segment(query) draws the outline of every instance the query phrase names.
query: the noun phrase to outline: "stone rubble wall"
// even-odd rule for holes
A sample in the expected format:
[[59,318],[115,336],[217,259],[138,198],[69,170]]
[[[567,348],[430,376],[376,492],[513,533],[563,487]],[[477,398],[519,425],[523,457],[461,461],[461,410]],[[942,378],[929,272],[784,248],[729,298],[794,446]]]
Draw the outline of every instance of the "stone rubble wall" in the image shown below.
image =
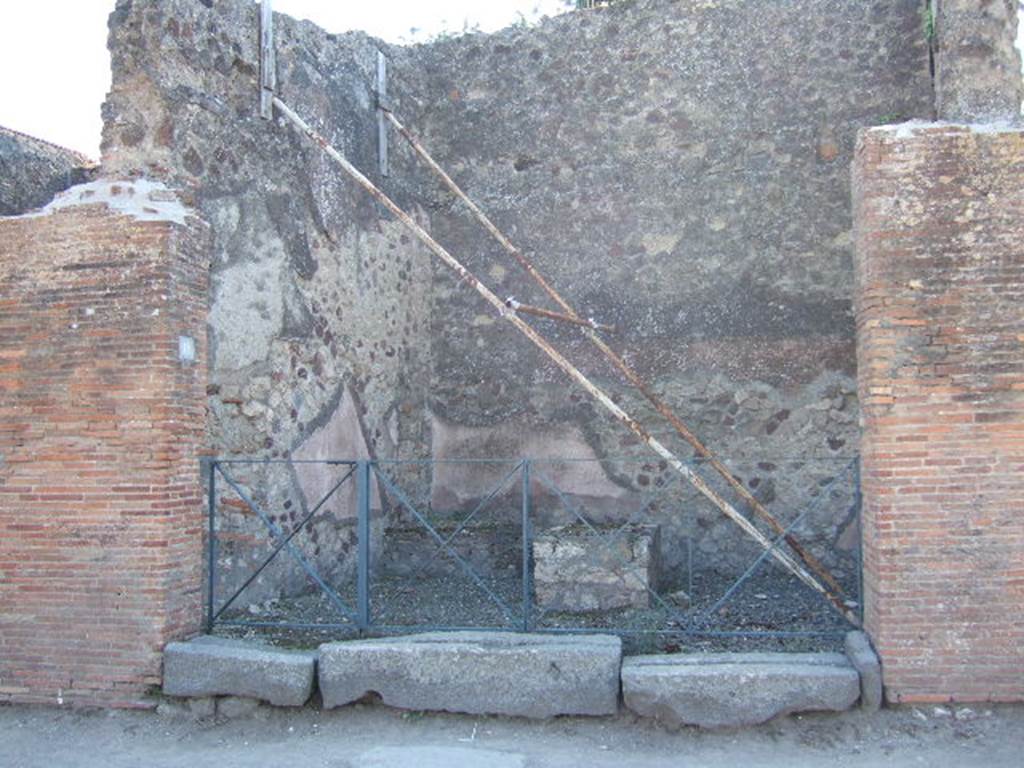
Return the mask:
[[[591,12],[566,14],[540,25],[404,48],[383,45],[360,34],[331,35],[306,22],[277,17],[278,72],[281,96],[500,293],[538,304],[543,300],[392,135],[392,176],[377,176],[373,84],[377,46],[387,51],[394,111],[582,312],[618,325],[612,341],[713,449],[736,462],[737,476],[786,519],[814,498],[858,449],[848,172],[857,128],[932,113],[932,94],[922,16],[915,0],[839,4],[810,0],[751,5],[737,0],[668,3],[649,0]],[[289,126],[261,121],[256,113],[257,8],[240,0],[210,4],[180,0],[121,0],[110,20],[114,78],[105,110],[103,166],[109,174],[143,174],[185,189],[211,226],[214,247],[210,302],[209,446],[214,455],[301,458],[646,457],[645,448],[567,385],[561,374],[439,265]],[[736,571],[756,554],[718,512],[685,493],[666,517],[692,523],[662,526],[662,561],[677,567],[684,537],[694,538],[706,562]],[[290,476],[243,469],[238,479],[281,524],[293,524],[316,500],[333,475],[309,467]],[[805,525],[816,553],[852,573],[849,494],[820,505]],[[347,488],[312,527],[306,554],[350,565],[354,494]],[[621,499],[643,491],[664,468],[637,462],[629,471],[600,467],[599,492],[577,497],[612,520]],[[462,475],[409,470],[402,478],[419,504],[472,506],[477,482]],[[646,418],[652,416],[574,331],[536,322],[625,406]],[[240,536],[232,564],[254,559],[265,527],[227,492],[224,525]],[[673,434],[658,428],[659,436],[689,452]]]
[[[618,327],[608,339],[692,427],[781,518],[793,519],[858,451],[849,165],[859,127],[933,114],[928,42],[917,0],[846,3],[795,0],[767,3],[725,1],[640,2],[558,17],[535,27],[461,38],[417,49],[429,85],[420,121],[407,120],[456,178],[581,313]],[[432,456],[647,457],[650,453],[478,300],[435,266],[431,322]],[[550,306],[525,275],[438,184],[423,187],[437,235],[503,296]],[[692,493],[672,494],[673,513],[660,520],[665,564],[678,567],[684,533],[695,539],[703,561],[729,570],[745,566],[756,553],[727,519]],[[656,435],[689,456],[690,451],[576,331],[541,319],[536,324],[630,411],[656,425]],[[585,492],[574,497],[602,517],[617,503],[622,520],[661,471],[656,461],[604,466],[602,498]],[[814,537],[813,550],[836,567],[844,566],[836,543],[850,508],[848,496],[821,504],[799,535]],[[433,498],[456,498],[472,479],[441,476]]]
[[1016,46],[1016,32],[1019,21],[1020,7],[1019,0],[933,0],[936,95],[936,113],[939,119],[964,122],[1020,121],[1024,89],[1021,71],[1021,53]]
[[19,215],[41,207],[50,201],[57,193],[89,180],[95,172],[95,163],[78,153],[0,126],[0,216],[12,216]]

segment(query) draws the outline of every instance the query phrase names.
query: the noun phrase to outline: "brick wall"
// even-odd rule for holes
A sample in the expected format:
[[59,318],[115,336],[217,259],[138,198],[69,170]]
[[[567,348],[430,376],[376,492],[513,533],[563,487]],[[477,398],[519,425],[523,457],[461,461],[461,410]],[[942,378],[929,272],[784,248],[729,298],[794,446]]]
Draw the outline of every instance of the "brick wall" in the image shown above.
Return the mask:
[[854,164],[859,389],[863,413],[864,566],[866,625],[881,656],[888,701],[1024,701],[1024,133],[945,125],[912,128],[908,126],[862,131]]
[[[201,613],[202,505],[198,461],[204,426],[207,271],[206,227],[169,196],[130,185],[97,185],[65,192],[64,206],[34,218],[0,219],[0,701],[137,706],[148,686],[160,684],[160,649],[168,639],[196,630]],[[133,200],[134,214],[116,213],[103,204],[79,205],[74,195],[88,199],[104,194]],[[179,335],[196,339],[196,363],[184,364],[178,358]],[[165,208],[180,222],[161,220]]]

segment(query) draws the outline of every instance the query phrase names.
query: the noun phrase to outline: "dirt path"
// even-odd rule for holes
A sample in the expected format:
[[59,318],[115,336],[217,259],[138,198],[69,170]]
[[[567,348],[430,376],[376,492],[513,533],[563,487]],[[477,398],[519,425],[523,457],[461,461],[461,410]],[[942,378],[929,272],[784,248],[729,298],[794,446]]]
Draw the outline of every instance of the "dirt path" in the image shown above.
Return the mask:
[[564,718],[540,723],[515,719],[407,713],[376,706],[359,705],[326,713],[310,708],[293,711],[262,709],[248,717],[225,722],[201,721],[142,712],[73,711],[23,707],[0,707],[0,768],[138,768],[187,768],[300,765],[304,768],[421,768],[473,766],[488,768],[537,768],[583,766],[598,768],[687,768],[843,766],[898,766],[1019,768],[1024,762],[1024,707],[921,708],[884,711],[877,715],[810,716],[786,718],[757,728],[731,732],[671,731],[626,715],[608,719]]

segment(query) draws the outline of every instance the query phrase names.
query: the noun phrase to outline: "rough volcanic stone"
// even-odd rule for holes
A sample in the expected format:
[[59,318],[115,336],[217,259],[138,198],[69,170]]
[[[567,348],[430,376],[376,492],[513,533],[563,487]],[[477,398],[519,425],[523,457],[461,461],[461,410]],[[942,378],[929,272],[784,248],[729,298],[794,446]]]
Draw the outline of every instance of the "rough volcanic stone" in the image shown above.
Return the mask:
[[543,718],[559,715],[604,715],[617,713],[621,651],[621,639],[609,636],[551,636],[474,632],[420,634],[401,638],[379,639],[325,644],[320,647],[319,682],[325,709],[351,703],[374,691],[387,705],[414,710],[438,710],[476,714],[498,714]]
[[631,525],[622,531],[614,529],[603,532],[603,538],[589,529],[576,525],[553,528],[537,536],[533,544],[534,573],[533,578],[538,606],[550,611],[581,612],[650,607],[650,590],[657,589],[658,526]]
[[232,719],[249,716],[257,711],[260,706],[260,701],[256,698],[233,696],[229,696],[217,700],[216,705],[216,710],[218,715],[223,718]]
[[622,668],[622,683],[625,706],[635,713],[655,718],[669,725],[693,725],[710,728],[733,727],[758,724],[780,715],[806,711],[842,711],[854,705],[860,693],[860,682],[856,671],[842,654],[806,654],[761,653],[757,654],[678,654],[626,658]]
[[[801,498],[833,471],[818,463],[776,465],[759,457],[857,453],[857,423],[848,170],[857,129],[889,120],[932,117],[933,94],[920,0],[778,0],[751,10],[749,0],[637,0],[592,13],[568,13],[533,26],[412,46],[389,46],[358,33],[335,35],[278,14],[278,84],[292,106],[367,172],[376,167],[375,65],[378,47],[392,59],[392,106],[441,163],[580,311],[621,328],[617,337],[639,373],[723,457],[758,456],[736,472],[765,501]],[[347,456],[362,444],[374,458],[499,456],[640,457],[647,451],[600,411],[573,397],[562,374],[446,270],[431,265],[430,255],[289,127],[257,119],[251,84],[258,71],[257,6],[249,0],[121,2],[111,19],[113,82],[105,110],[104,170],[118,174],[155,174],[171,186],[191,189],[215,240],[211,277],[209,430],[212,450],[222,455],[267,456],[297,450],[312,458]],[[385,188],[499,294],[541,304],[545,296],[495,252],[487,232],[451,214],[452,199],[408,152],[395,152]],[[621,514],[626,493],[659,487],[658,469],[581,463],[550,473],[568,499]],[[450,463],[414,475],[412,498],[430,498],[436,508],[467,512],[500,481],[506,467]],[[311,563],[342,576],[353,561],[349,487],[308,524]],[[757,553],[736,544],[735,526],[709,504],[700,504],[698,556],[741,571]],[[225,525],[240,536],[219,550],[225,590],[241,585],[255,549],[244,536],[263,538],[262,522],[238,509],[225,509]],[[251,483],[294,517],[333,476],[277,475],[269,465],[253,472]],[[252,601],[302,593],[305,577],[283,557],[248,588]],[[658,513],[665,569],[684,566],[682,540],[693,528],[665,506]],[[594,351],[575,329],[541,321],[556,345],[589,370]],[[850,504],[840,500],[811,513],[807,528],[828,532],[842,524]],[[622,402],[643,421],[655,415],[641,399]],[[845,551],[825,564],[854,572],[854,557]]]
[[215,698],[210,697],[197,698],[189,699],[187,705],[189,712],[195,719],[205,719],[214,716],[217,707]]
[[188,642],[169,643],[164,651],[163,692],[172,696],[197,697],[221,695],[245,697],[262,700],[278,706],[301,706],[308,700],[312,692],[317,655],[312,652],[283,651],[249,642],[208,637],[201,637]]
[[78,153],[0,126],[0,216],[19,215],[45,205],[58,193],[74,185],[88,181],[95,169],[95,163]]
[[1022,83],[1020,54],[1016,45],[1019,0],[938,0],[933,26],[935,51],[935,73],[937,112],[940,119],[962,122],[1021,121]]
[[845,651],[847,657],[860,676],[861,698],[861,708],[867,711],[874,712],[880,708],[883,700],[883,687],[880,663],[867,635],[861,631],[852,631],[846,634],[845,643]]

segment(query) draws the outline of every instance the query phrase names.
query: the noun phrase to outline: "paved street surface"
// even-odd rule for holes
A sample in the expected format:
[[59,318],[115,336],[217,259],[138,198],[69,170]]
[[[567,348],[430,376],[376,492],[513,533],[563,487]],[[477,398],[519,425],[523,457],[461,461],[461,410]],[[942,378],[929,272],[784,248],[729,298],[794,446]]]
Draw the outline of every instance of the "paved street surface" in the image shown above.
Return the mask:
[[296,765],[305,768],[450,768],[536,768],[582,766],[589,768],[736,768],[801,768],[805,766],[900,766],[1014,768],[1024,765],[1024,707],[924,707],[885,711],[877,715],[809,716],[787,718],[756,728],[730,732],[671,731],[626,715],[603,719],[563,718],[542,722],[513,719],[401,712],[380,706],[358,705],[325,713],[309,708],[292,711],[263,709],[235,720],[202,720],[144,712],[77,711],[0,705],[0,768],[136,768],[272,766]]

